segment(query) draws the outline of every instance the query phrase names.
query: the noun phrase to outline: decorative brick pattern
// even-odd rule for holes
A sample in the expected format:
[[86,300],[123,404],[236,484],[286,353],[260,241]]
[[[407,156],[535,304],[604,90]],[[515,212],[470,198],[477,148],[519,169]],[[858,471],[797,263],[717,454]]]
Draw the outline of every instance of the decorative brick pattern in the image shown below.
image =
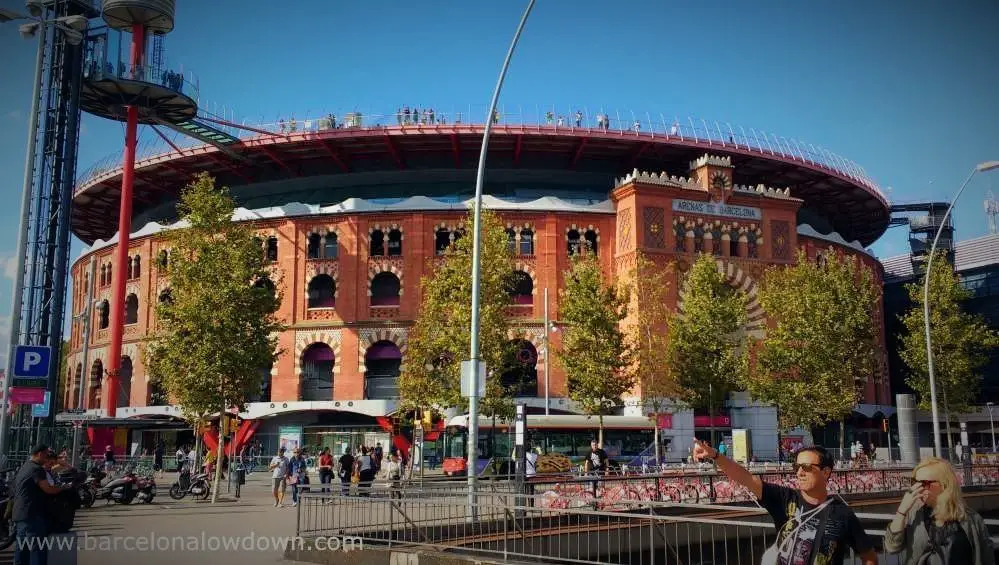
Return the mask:
[[320,259],[322,260],[313,260],[306,263],[304,283],[303,287],[305,298],[307,304],[309,298],[308,293],[309,284],[314,277],[324,274],[328,275],[334,280],[334,304],[338,297],[340,289],[339,272],[339,262],[336,260]]
[[400,298],[404,293],[404,280],[403,276],[404,270],[404,260],[400,257],[374,257],[369,259],[368,263],[367,296],[371,297],[371,284],[375,276],[383,272],[391,272],[399,279],[400,285]]
[[534,259],[527,258],[522,257],[514,260],[513,271],[522,271],[530,276],[532,283],[532,295],[537,295],[538,285]]
[[395,319],[401,316],[401,310],[400,306],[389,305],[385,306],[369,306],[369,319]]
[[666,227],[664,224],[664,209],[659,207],[645,207],[643,210],[643,219],[645,246],[654,249],[665,249],[666,243]]
[[618,217],[618,251],[625,251],[631,248],[632,214],[632,210],[629,208],[619,212]]
[[406,328],[400,327],[396,328],[368,329],[358,330],[358,361],[359,373],[362,374],[366,372],[365,358],[368,348],[380,341],[388,341],[396,345],[402,354],[404,361],[407,349],[408,331]]
[[790,259],[790,224],[785,221],[771,220],[771,231],[773,242],[773,258],[776,260],[786,260]]

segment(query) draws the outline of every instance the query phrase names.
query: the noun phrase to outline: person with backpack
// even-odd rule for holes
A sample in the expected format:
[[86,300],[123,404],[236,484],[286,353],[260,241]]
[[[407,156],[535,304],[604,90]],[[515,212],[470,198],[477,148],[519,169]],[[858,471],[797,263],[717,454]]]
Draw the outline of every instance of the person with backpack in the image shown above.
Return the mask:
[[828,495],[828,482],[834,467],[833,457],[822,447],[804,447],[795,454],[793,468],[797,481],[798,489],[765,482],[758,476],[723,455],[707,443],[695,440],[693,455],[696,460],[710,460],[731,480],[747,488],[771,516],[777,531],[777,542],[763,556],[762,565],[812,565],[817,564],[842,565],[848,548],[852,549],[864,565],[876,565],[878,561],[874,545],[853,510],[839,499]]

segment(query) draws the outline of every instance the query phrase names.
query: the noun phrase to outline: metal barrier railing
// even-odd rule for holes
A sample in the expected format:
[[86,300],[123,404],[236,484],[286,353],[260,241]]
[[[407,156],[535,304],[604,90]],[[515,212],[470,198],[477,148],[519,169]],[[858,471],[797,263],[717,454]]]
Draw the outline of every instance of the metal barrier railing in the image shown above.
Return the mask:
[[[670,116],[663,114],[625,112],[579,107],[564,108],[535,106],[533,110],[511,105],[499,109],[493,121],[499,126],[538,131],[569,132],[670,139],[752,152],[819,167],[848,178],[868,188],[887,205],[888,199],[863,167],[819,146],[764,131],[701,118]],[[218,124],[213,125],[229,134],[244,140],[262,137],[261,131],[274,135],[289,135],[338,129],[381,129],[386,127],[421,128],[481,123],[487,113],[484,107],[474,106],[429,114],[421,111],[416,120],[399,112],[384,112],[366,113],[354,109],[343,112],[305,112],[306,118],[296,118],[293,112],[281,118],[237,121],[232,110],[215,105],[212,112],[206,111],[203,103],[200,115],[232,122],[259,131],[254,132]],[[116,151],[83,170],[77,177],[77,187],[86,185],[95,179],[120,168],[121,151]],[[135,153],[137,162],[177,152],[161,139],[151,139]],[[170,141],[183,152],[205,145],[180,135]]]
[[[757,563],[776,539],[775,527],[761,508],[705,507],[703,515],[671,515],[666,512],[689,511],[689,506],[639,501],[613,513],[590,506],[583,508],[546,508],[537,497],[514,493],[480,492],[471,506],[463,493],[452,496],[412,497],[403,490],[395,498],[389,493],[379,497],[334,497],[331,501],[318,494],[301,494],[297,511],[297,534],[306,540],[334,537],[354,548],[390,548],[394,550],[426,550],[474,557],[532,561],[540,559],[547,563],[597,563],[638,564],[667,562],[692,563]],[[867,530],[878,547],[883,530]],[[898,563],[897,558],[881,554],[879,563]],[[846,562],[859,563],[855,555]]]

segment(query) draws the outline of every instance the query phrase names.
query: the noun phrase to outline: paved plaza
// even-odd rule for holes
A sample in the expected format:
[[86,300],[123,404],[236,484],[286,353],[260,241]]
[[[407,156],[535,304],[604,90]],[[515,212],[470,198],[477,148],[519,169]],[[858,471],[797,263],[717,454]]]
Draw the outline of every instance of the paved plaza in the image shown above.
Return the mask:
[[[79,536],[80,549],[77,561],[78,565],[175,565],[179,562],[221,565],[260,565],[280,563],[287,565],[295,562],[283,561],[284,542],[295,535],[297,509],[290,506],[291,490],[286,493],[287,508],[275,508],[270,493],[269,473],[257,473],[249,476],[238,501],[222,484],[219,503],[195,502],[188,498],[175,502],[166,493],[175,479],[175,473],[157,481],[159,494],[152,504],[133,503],[127,506],[97,502],[93,508],[81,510],[77,515],[75,529]],[[0,565],[12,564],[12,549],[0,553]]]

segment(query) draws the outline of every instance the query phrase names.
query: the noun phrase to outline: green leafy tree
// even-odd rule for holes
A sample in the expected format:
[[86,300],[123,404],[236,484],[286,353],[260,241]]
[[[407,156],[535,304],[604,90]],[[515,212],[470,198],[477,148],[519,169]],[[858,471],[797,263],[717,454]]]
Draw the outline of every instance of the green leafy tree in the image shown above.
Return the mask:
[[633,387],[635,380],[631,370],[631,351],[620,325],[627,315],[628,291],[605,281],[596,256],[588,251],[573,257],[571,267],[565,276],[565,288],[561,291],[560,316],[566,327],[561,348],[555,356],[567,374],[569,398],[579,403],[587,414],[599,416],[599,442],[603,444],[603,416],[612,409],[623,404],[623,395]]
[[631,272],[631,295],[634,300],[632,309],[633,323],[629,325],[629,341],[633,355],[633,365],[634,375],[646,402],[651,405],[654,428],[655,457],[657,461],[661,459],[658,418],[667,400],[684,397],[684,392],[670,366],[668,332],[670,320],[673,314],[668,305],[668,293],[673,272],[673,264],[663,267],[639,252],[635,267]]
[[[223,413],[232,407],[242,407],[260,387],[260,367],[270,366],[278,355],[275,334],[282,329],[275,316],[281,297],[268,289],[255,286],[255,282],[268,276],[262,252],[251,227],[231,221],[235,206],[226,188],[216,188],[213,178],[203,174],[183,191],[178,208],[181,219],[189,225],[166,235],[173,249],[167,271],[172,298],[157,305],[158,329],[148,349],[150,373],[182,407],[185,417],[193,424],[209,420],[211,415]],[[216,466],[213,502],[217,495],[221,464]],[[217,462],[221,463],[223,442],[220,436]]]
[[745,295],[728,284],[712,255],[701,254],[686,275],[683,311],[677,312],[671,323],[668,349],[671,368],[678,376],[678,383],[686,393],[684,399],[692,408],[709,408],[713,423],[714,408],[722,404],[730,391],[740,383],[748,365],[747,339],[744,330],[746,319]]
[[796,264],[789,266],[773,266],[766,272],[759,289],[759,299],[772,324],[765,339],[759,345],[755,367],[747,376],[745,386],[755,399],[777,406],[780,431],[826,424],[843,418],[851,412],[857,400],[857,381],[861,378],[870,378],[877,369],[878,331],[874,319],[879,295],[872,273],[854,257],[836,253],[825,255],[821,261],[810,261],[804,252],[799,251]]
[[[961,286],[959,278],[943,253],[938,252],[933,261],[929,291],[930,327],[936,388],[941,397],[948,431],[947,435],[948,449],[953,449],[950,427],[950,415],[968,413],[977,396],[982,377],[981,370],[988,361],[989,352],[999,344],[999,337],[981,317],[962,311],[961,303],[971,297],[971,292]],[[902,338],[901,356],[909,371],[907,382],[917,394],[921,408],[929,410],[931,402],[926,352],[924,310],[924,280],[907,286],[913,307],[901,317],[907,333]]]
[[[71,381],[70,373],[70,369],[68,365],[68,356],[70,352],[70,342],[63,340],[60,346],[60,359],[59,363],[57,387],[54,396],[51,400],[50,405],[50,410],[56,410],[64,404],[71,407],[75,407],[77,403],[77,399],[67,399],[61,396],[67,394],[67,384]],[[69,390],[68,394],[72,394],[72,390]]]
[[[472,219],[467,216],[458,233],[465,234],[449,247],[431,273],[422,279],[422,300],[418,316],[408,338],[407,360],[402,369],[399,384],[401,406],[406,410],[443,410],[454,407],[466,408],[467,400],[461,396],[460,363],[469,356],[471,315]],[[511,256],[503,223],[493,212],[482,211],[480,314],[480,359],[487,367],[486,391],[481,400],[482,415],[509,418],[514,414],[514,407],[510,392],[502,383],[501,377],[507,368],[513,346],[508,335],[510,326],[506,309],[512,304],[511,289],[512,279]]]

